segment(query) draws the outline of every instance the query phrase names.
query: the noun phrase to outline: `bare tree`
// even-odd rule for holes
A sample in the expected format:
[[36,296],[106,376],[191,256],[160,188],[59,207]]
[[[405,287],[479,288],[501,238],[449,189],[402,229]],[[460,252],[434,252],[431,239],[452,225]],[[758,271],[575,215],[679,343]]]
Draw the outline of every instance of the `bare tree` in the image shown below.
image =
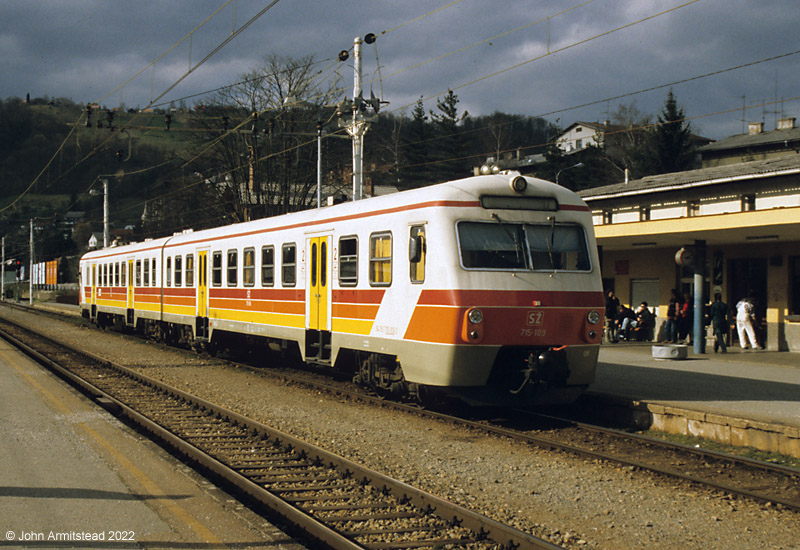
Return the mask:
[[197,145],[200,152],[192,160],[192,166],[207,183],[206,190],[218,203],[221,217],[240,221],[279,214],[307,208],[316,201],[316,140],[318,119],[328,117],[333,109],[325,106],[333,99],[333,82],[320,79],[313,56],[296,59],[274,55],[265,56],[261,65],[248,73],[241,75],[238,82],[218,92],[211,102],[197,111],[196,125],[202,128]]

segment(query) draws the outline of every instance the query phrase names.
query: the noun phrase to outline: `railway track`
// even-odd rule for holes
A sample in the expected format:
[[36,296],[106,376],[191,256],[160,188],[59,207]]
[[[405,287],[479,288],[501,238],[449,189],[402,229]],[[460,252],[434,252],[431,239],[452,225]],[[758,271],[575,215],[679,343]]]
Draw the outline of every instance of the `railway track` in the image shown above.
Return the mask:
[[271,516],[278,516],[292,526],[294,531],[334,549],[464,548],[478,550],[495,548],[534,549],[553,549],[558,547],[362,466],[126,368],[53,341],[4,320],[0,322],[0,335],[92,396],[106,407],[133,421],[252,501]]

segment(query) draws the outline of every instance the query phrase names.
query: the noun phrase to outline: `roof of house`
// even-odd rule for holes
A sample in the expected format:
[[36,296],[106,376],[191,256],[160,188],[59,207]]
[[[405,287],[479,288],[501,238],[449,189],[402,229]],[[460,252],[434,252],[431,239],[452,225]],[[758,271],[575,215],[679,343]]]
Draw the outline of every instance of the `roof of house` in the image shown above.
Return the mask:
[[768,145],[780,144],[790,141],[792,142],[800,140],[800,127],[769,131],[752,134],[741,134],[732,136],[709,144],[699,148],[699,152],[715,151],[731,149],[737,149]]
[[800,155],[794,155],[779,158],[726,165],[722,166],[647,176],[643,178],[615,184],[581,190],[578,193],[584,201],[598,200],[665,191],[673,191],[679,189],[782,175],[800,174]]

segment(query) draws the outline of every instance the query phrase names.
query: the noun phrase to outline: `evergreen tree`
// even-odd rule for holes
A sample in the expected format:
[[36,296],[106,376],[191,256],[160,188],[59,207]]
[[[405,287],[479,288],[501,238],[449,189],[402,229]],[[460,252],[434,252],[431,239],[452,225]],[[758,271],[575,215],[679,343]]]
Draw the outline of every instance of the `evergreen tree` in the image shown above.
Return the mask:
[[434,135],[423,104],[422,97],[417,102],[412,112],[412,119],[404,128],[402,140],[402,150],[405,163],[400,169],[400,185],[405,188],[411,188],[425,186],[434,182],[430,164],[432,158],[431,149],[431,140]]
[[431,111],[431,118],[435,130],[436,138],[432,143],[432,154],[434,162],[432,169],[436,181],[445,181],[468,176],[471,172],[470,167],[474,161],[469,158],[470,146],[466,134],[458,124],[469,116],[466,111],[459,116],[458,111],[458,97],[450,89],[444,98],[437,101],[438,112]]
[[694,148],[691,142],[691,135],[690,124],[686,122],[684,110],[678,106],[677,101],[670,88],[664,107],[658,117],[658,124],[652,138],[652,155],[651,173],[667,173],[690,169],[694,161]]

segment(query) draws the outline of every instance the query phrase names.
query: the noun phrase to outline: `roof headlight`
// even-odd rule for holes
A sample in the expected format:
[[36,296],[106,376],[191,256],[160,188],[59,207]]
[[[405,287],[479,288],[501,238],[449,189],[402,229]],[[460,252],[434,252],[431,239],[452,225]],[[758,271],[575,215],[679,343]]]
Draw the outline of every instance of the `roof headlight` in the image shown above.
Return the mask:
[[521,176],[516,176],[510,180],[510,186],[512,190],[518,193],[523,193],[526,189],[528,184],[526,179]]

